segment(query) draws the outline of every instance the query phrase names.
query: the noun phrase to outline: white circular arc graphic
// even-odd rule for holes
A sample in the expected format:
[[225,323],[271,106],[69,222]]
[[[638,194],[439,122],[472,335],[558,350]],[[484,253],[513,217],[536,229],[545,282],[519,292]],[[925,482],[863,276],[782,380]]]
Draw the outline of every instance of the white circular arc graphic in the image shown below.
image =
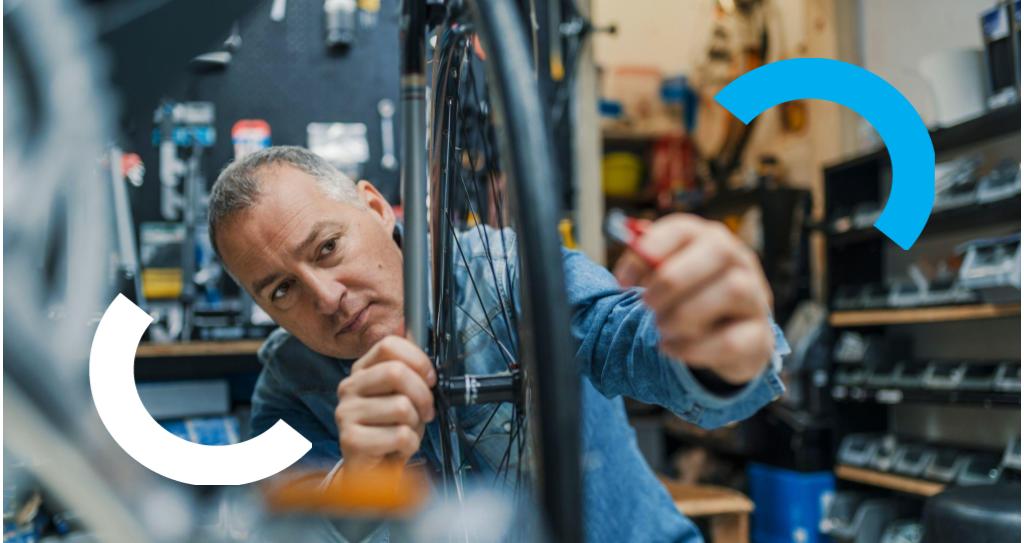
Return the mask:
[[94,336],[90,352],[89,371],[90,385],[94,403],[102,422],[112,437],[125,452],[145,467],[167,478],[193,485],[237,485],[255,482],[273,475],[293,464],[311,449],[312,444],[281,419],[259,436],[237,444],[216,446],[192,443],[178,437],[161,427],[148,413],[141,401],[134,381],[134,360],[137,347],[152,318],[120,293],[106,309]]

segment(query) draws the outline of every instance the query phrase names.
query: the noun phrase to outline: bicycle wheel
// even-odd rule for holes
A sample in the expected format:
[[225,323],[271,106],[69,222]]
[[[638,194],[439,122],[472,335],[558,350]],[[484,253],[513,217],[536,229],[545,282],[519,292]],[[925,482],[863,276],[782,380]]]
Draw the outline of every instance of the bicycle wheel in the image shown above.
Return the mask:
[[[433,308],[432,349],[440,377],[437,393],[443,485],[461,498],[463,480],[481,464],[493,469],[492,485],[501,482],[519,498],[536,495],[554,540],[582,541],[578,374],[573,364],[573,349],[557,228],[556,199],[547,187],[556,176],[551,142],[533,74],[529,51],[519,13],[512,1],[470,3],[466,12],[450,7],[435,47],[429,169]],[[504,432],[489,432],[495,425],[503,425]],[[500,360],[499,368],[480,364]],[[495,447],[495,440],[504,440],[502,451]],[[469,327],[476,332],[471,336],[462,332]]]

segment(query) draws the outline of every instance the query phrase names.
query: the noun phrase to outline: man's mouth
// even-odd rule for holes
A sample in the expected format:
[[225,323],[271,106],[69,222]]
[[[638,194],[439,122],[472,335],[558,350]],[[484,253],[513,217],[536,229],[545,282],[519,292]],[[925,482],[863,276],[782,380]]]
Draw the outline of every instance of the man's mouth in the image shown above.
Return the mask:
[[367,316],[368,310],[371,304],[367,304],[343,325],[337,333],[337,335],[343,335],[361,328],[365,323]]

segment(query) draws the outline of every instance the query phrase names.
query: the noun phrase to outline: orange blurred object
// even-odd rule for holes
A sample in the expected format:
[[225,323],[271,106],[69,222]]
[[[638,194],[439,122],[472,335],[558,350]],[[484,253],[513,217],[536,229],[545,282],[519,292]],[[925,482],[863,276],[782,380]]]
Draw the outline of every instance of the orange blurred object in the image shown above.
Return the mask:
[[472,43],[475,54],[482,60],[487,61],[487,56],[478,35],[474,34],[472,39]]
[[388,463],[371,469],[348,471],[342,470],[325,486],[323,482],[327,475],[323,472],[311,472],[272,482],[263,489],[268,509],[276,513],[316,513],[339,517],[354,516],[396,517],[405,515],[417,509],[426,502],[430,487],[427,475],[421,467],[397,465]]

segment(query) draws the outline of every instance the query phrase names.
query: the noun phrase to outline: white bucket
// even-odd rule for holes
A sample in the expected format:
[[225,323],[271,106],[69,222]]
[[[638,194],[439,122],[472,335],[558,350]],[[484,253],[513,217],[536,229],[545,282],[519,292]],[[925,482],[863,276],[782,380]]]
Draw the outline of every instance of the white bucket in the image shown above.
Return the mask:
[[931,86],[936,103],[936,124],[940,126],[949,126],[977,116],[985,112],[986,99],[984,61],[982,51],[975,49],[957,49],[933,53],[923,58],[919,64],[919,70]]

